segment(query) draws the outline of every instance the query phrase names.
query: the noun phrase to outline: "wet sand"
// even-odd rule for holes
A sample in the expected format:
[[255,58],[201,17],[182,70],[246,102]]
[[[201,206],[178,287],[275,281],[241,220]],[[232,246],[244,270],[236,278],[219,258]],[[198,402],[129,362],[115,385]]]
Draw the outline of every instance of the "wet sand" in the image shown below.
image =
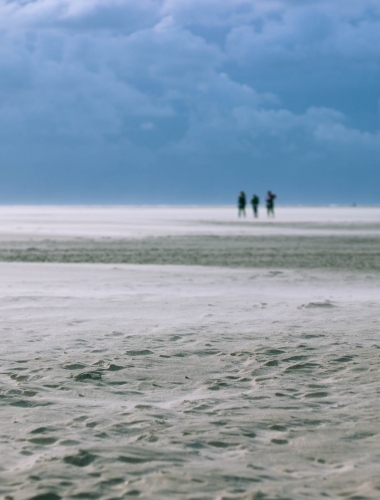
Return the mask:
[[[188,208],[187,219],[171,220],[169,211],[156,226],[146,217],[139,230],[126,220],[115,229],[107,223],[107,210],[95,236],[89,218],[74,225],[62,207],[59,217],[40,208],[40,218],[1,213],[0,250],[1,261],[0,306],[2,339],[0,385],[2,459],[0,463],[0,495],[7,500],[76,498],[273,499],[338,498],[379,498],[380,392],[379,286],[377,209],[368,210],[355,220],[335,209],[298,220],[279,210],[275,223],[230,220],[219,211],[210,219],[209,212]],[[129,262],[151,262],[147,264],[122,264],[124,257]]]
[[131,239],[94,239],[80,238],[74,239],[5,241],[0,243],[0,261],[83,263],[116,263],[173,265],[196,265],[244,268],[332,269],[380,271],[380,237],[356,235],[352,236],[285,236],[279,235],[267,236],[244,236],[185,235],[181,236],[150,237]]
[[259,218],[255,220],[249,212],[246,219],[237,219],[235,207],[210,208],[188,207],[0,207],[0,261],[90,263],[107,263],[191,265],[256,268],[318,269],[380,271],[380,208],[278,208],[276,219]]

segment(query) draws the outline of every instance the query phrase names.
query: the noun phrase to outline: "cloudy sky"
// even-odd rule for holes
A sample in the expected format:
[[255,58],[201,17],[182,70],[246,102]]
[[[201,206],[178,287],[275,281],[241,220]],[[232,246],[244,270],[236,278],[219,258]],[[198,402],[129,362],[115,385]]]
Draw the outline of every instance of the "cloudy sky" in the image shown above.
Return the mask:
[[0,203],[234,203],[238,190],[245,189],[249,195],[256,190],[262,197],[268,188],[278,193],[278,203],[380,203],[380,0],[0,0]]

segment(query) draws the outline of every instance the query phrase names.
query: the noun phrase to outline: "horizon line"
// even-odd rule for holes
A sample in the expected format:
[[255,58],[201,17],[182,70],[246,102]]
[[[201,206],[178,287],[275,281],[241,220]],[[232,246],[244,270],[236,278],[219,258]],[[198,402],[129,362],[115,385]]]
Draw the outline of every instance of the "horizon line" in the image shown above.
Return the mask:
[[[184,208],[236,208],[237,204],[219,204],[213,203],[209,204],[197,203],[188,203],[184,204],[170,203],[162,203],[150,204],[142,203],[140,204],[132,203],[52,203],[0,203],[0,208],[11,207],[93,207],[107,207],[152,208],[175,208],[173,207]],[[341,203],[315,203],[311,204],[297,203],[292,203],[286,204],[276,203],[276,208],[380,208],[380,204],[375,204]],[[265,208],[265,202],[259,205]],[[251,204],[247,203],[247,207]]]

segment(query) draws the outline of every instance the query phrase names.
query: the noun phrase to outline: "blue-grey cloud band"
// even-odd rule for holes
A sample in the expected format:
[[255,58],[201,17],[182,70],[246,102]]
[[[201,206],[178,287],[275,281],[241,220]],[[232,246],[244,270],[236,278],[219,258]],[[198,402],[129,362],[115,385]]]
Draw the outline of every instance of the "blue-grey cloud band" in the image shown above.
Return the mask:
[[91,0],[0,1],[0,197],[5,202],[118,202],[125,203],[190,202],[208,203],[233,201],[239,189],[262,191],[271,188],[281,193],[283,202],[378,202],[380,135],[379,131],[380,3],[372,0],[347,0],[298,2],[290,0]]

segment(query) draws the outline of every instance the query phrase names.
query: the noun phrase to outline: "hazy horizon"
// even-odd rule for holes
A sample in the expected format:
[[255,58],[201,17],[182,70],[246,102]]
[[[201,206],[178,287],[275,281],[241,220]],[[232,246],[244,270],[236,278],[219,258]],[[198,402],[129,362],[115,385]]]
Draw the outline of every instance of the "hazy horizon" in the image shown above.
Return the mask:
[[[135,203],[114,203],[110,202],[96,203],[81,203],[77,202],[69,203],[42,203],[0,203],[0,207],[84,207],[120,207],[131,208],[138,207],[177,208],[185,207],[224,208],[230,208],[235,210],[237,204],[229,203],[185,203],[181,204],[177,203],[143,203],[139,204]],[[300,203],[276,203],[275,207],[278,208],[379,208],[380,204],[371,203],[373,204],[343,203],[339,204],[335,203],[312,203],[308,204]],[[260,202],[259,206],[263,211],[265,208],[265,204],[264,199]],[[248,202],[246,209],[250,214],[251,207]]]

